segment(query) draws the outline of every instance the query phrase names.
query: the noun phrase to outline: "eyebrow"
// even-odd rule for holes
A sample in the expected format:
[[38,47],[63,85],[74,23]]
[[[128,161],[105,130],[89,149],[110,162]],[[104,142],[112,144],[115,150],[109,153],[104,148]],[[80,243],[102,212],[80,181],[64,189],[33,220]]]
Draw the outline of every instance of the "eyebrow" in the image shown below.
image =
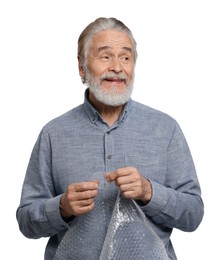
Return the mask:
[[[97,48],[98,53],[104,50],[108,50],[112,48],[109,46],[102,46]],[[122,47],[122,49],[131,53],[132,53],[132,49],[129,47]]]

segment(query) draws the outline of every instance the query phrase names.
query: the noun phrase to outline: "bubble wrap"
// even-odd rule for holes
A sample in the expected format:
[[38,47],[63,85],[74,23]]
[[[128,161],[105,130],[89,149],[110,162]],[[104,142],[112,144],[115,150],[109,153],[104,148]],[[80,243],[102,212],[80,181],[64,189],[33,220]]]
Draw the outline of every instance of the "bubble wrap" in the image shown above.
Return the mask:
[[163,243],[153,230],[150,223],[140,208],[133,200],[125,199],[119,194],[117,198],[109,198],[109,205],[108,209],[113,212],[111,219],[108,219],[105,213],[107,206],[102,201],[96,200],[99,210],[95,210],[85,215],[75,219],[73,226],[69,228],[58,247],[54,260],[138,260],[169,260]]
[[163,243],[153,230],[150,223],[142,211],[136,203],[132,200],[125,199],[120,194],[117,199],[111,220],[108,229],[107,233],[102,250],[99,260],[133,260],[137,259],[142,260],[165,260],[169,259],[168,257]]

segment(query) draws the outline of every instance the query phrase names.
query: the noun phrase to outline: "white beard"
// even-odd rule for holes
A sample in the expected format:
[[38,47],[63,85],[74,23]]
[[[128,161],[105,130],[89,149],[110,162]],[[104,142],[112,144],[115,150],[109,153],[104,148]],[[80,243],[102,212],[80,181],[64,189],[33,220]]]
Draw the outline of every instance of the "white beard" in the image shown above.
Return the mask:
[[[95,79],[87,69],[86,76],[86,84],[89,88],[89,90],[94,96],[98,101],[106,105],[113,106],[117,106],[124,105],[130,99],[133,89],[134,75],[132,78],[130,82],[128,82],[128,78],[121,74],[111,73],[104,75],[102,75],[100,79]],[[124,92],[120,92],[117,86],[112,86],[108,92],[103,90],[101,85],[102,79],[107,77],[118,77],[125,80],[126,86]]]

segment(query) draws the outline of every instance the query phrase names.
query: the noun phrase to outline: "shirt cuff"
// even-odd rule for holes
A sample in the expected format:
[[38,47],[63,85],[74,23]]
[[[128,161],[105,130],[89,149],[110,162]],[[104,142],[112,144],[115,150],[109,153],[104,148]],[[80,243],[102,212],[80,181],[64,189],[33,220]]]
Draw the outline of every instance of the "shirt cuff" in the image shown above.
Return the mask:
[[60,205],[60,201],[62,194],[60,195],[55,197],[48,200],[45,207],[47,217],[49,221],[52,226],[59,230],[64,230],[62,229],[67,228],[70,226],[70,222],[68,223],[63,220],[61,216],[59,207]]
[[156,182],[152,181],[149,182],[151,182],[152,190],[152,197],[148,204],[141,206],[140,207],[144,213],[148,216],[153,216],[157,214],[165,208],[167,201],[168,194],[167,193],[167,188],[160,184]]

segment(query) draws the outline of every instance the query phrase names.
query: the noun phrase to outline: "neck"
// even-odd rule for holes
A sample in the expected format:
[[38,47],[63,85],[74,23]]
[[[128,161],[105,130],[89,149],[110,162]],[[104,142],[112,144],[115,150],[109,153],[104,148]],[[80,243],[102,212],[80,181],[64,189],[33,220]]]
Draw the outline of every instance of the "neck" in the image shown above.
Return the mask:
[[95,98],[93,94],[89,92],[89,100],[92,104],[97,110],[105,122],[110,126],[112,126],[118,119],[120,115],[121,114],[124,107],[124,105],[116,106],[112,106],[106,105],[100,102]]

